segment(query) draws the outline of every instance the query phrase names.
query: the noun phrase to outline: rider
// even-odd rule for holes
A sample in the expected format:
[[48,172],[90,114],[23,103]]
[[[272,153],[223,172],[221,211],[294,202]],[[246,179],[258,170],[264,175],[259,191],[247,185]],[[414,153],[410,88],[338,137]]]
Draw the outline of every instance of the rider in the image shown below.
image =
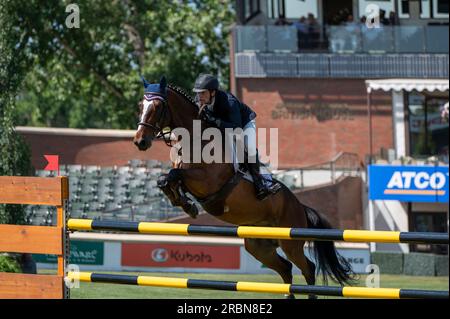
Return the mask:
[[200,117],[210,125],[217,127],[222,130],[226,128],[242,128],[245,134],[244,141],[248,156],[248,159],[252,158],[254,160],[247,160],[248,167],[254,181],[256,196],[259,200],[264,200],[268,195],[276,193],[281,187],[279,184],[265,179],[260,173],[260,162],[256,147],[256,126],[255,121],[256,113],[248,106],[238,100],[235,96],[230,93],[219,90],[219,82],[215,76],[208,74],[200,74],[196,79],[193,91],[196,93],[196,101],[200,107],[204,107]]

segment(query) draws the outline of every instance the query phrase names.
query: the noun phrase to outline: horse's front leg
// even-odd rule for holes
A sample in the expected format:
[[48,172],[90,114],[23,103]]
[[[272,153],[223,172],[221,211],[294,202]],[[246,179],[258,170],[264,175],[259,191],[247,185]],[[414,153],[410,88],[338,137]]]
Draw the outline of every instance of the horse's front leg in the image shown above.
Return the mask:
[[158,186],[169,199],[172,205],[181,207],[188,215],[195,219],[198,214],[198,209],[191,199],[187,197],[183,189],[183,185],[182,174],[181,169],[170,169],[169,174],[161,175],[158,180]]
[[164,175],[159,176],[157,183],[157,187],[161,189],[162,191],[170,201],[173,206],[181,206],[180,197],[172,188],[171,185],[168,180],[168,174],[164,174]]

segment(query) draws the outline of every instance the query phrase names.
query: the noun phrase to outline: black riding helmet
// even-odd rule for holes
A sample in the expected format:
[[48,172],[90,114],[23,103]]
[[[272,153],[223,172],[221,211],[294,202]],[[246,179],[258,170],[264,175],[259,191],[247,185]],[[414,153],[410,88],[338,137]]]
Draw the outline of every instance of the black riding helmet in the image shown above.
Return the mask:
[[208,90],[218,90],[219,88],[219,83],[216,77],[212,75],[208,74],[200,74],[196,79],[193,91],[194,92],[196,93],[201,92]]

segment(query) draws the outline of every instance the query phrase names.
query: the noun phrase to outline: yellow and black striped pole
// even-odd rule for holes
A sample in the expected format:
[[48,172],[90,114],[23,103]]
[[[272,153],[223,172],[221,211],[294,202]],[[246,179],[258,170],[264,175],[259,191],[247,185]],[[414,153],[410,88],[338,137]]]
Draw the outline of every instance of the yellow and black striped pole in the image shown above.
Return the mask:
[[145,222],[105,221],[99,220],[77,219],[68,219],[68,228],[71,230],[86,230],[90,231],[95,230],[120,231],[147,234],[184,235],[207,235],[224,236],[246,238],[293,239],[356,242],[400,243],[417,243],[440,244],[448,244],[449,240],[448,233],[413,232],[379,231],[324,229],[298,228],[268,227],[240,226],[212,226],[184,224]]
[[161,287],[172,288],[190,288],[220,290],[244,292],[278,293],[287,294],[309,294],[340,297],[367,298],[396,299],[410,298],[431,299],[449,299],[449,291],[415,290],[407,289],[385,288],[349,287],[313,286],[304,285],[248,282],[219,281],[164,277],[107,274],[84,272],[69,272],[67,278],[72,281],[106,283]]

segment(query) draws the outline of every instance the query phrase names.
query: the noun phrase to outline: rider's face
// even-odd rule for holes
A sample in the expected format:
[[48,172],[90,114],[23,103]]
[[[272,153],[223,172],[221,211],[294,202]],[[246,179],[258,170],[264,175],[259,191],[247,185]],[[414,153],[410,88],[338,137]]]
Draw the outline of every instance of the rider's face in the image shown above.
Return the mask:
[[211,102],[212,97],[215,95],[215,92],[210,92],[209,90],[205,90],[207,91],[199,92],[197,93],[198,99],[201,105],[210,104]]

